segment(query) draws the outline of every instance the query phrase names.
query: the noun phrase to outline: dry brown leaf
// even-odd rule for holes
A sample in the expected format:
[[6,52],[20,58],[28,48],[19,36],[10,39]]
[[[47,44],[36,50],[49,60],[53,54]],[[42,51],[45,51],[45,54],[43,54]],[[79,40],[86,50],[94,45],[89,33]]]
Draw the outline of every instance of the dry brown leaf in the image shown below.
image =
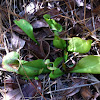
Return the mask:
[[36,44],[32,41],[26,40],[26,44],[24,48],[29,51],[29,50],[33,53],[35,57],[42,59],[43,59],[49,55],[50,51],[50,47],[48,43],[49,42],[43,41],[38,42],[40,43],[40,46]]
[[13,33],[12,36],[11,41],[14,52],[15,51],[19,50],[23,48],[25,44],[25,41],[20,38],[18,37],[20,36],[18,36]]
[[89,87],[82,87],[81,92],[81,96],[82,96],[84,100],[90,100],[93,96],[91,91]]
[[8,77],[8,78],[4,80],[4,83],[6,87],[6,89],[11,89],[9,90],[17,89],[18,88],[18,84],[17,83],[12,77]]
[[49,27],[49,25],[43,20],[37,20],[35,21],[34,21],[30,24],[34,27],[32,28],[40,28],[45,27]]
[[[24,97],[31,97],[36,96],[34,95],[38,92],[37,91],[31,83],[27,83],[29,84],[25,84],[24,87],[23,89],[22,87],[22,90]],[[41,92],[41,87],[42,89],[41,82],[40,81],[34,80],[32,81],[37,89]]]
[[[65,91],[65,92],[63,93],[64,96],[62,97],[65,98],[65,97],[69,97],[72,96],[78,93],[80,91],[81,88],[70,89]],[[77,79],[72,79],[72,81],[74,81],[72,82],[72,85],[70,84],[70,87],[73,87],[73,86],[75,87],[75,86],[78,86],[84,84],[85,81],[81,79],[78,79],[78,78]],[[73,82],[74,82],[74,83]],[[63,100],[63,99],[62,99]]]
[[16,89],[15,89],[11,91],[9,91],[3,95],[4,99],[2,100],[20,100],[22,97],[21,93],[19,88],[18,88]]
[[92,13],[93,11],[93,13],[98,15],[99,13],[100,15],[100,5],[99,5],[94,9],[93,9]]
[[[55,8],[50,9],[46,7],[45,7],[41,9],[36,12],[35,15],[39,17],[40,18],[42,18],[44,14],[48,14],[52,16],[50,17],[54,16],[56,17],[54,17],[56,21],[57,18],[62,18],[59,16],[60,12],[61,11],[59,11]],[[57,16],[55,16],[55,15],[56,15]]]

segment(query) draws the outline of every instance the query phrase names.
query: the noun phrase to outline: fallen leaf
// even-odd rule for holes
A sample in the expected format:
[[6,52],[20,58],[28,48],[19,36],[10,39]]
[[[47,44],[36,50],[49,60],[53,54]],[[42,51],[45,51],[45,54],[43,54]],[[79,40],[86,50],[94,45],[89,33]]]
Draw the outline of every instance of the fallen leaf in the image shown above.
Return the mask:
[[22,97],[22,95],[19,88],[15,89],[11,91],[9,91],[2,96],[4,97],[3,100],[20,100]]
[[[55,17],[52,17],[55,19],[53,20],[56,20],[62,17],[59,16],[60,13],[62,13],[55,8],[50,9],[46,7],[43,8],[38,10],[35,14],[37,17],[42,18],[44,14],[48,14]],[[57,16],[55,16],[55,15],[56,15]]]
[[12,29],[13,31],[18,33],[22,35],[26,35],[26,33],[20,28],[16,25],[13,25]]
[[[41,88],[43,87],[41,86],[41,82],[36,80],[31,81],[33,82],[34,86],[31,83],[27,83],[22,85],[22,87],[20,87],[20,89],[17,87],[11,90],[9,90],[1,96],[3,96],[3,100],[21,100],[24,99],[26,97],[27,98],[27,97],[32,97],[36,95],[36,93],[38,93],[37,90],[34,88],[34,86],[38,89],[38,91],[40,91],[41,92]],[[7,83],[7,85],[11,83],[8,83],[8,81],[6,82]],[[8,85],[11,86],[11,85]],[[21,89],[21,90],[20,90]],[[22,91],[22,92],[21,92]]]
[[50,29],[45,27],[46,28],[34,29],[34,36],[37,38],[35,39],[42,40],[46,37],[50,37],[55,35],[54,34]]
[[26,43],[24,48],[27,50],[30,50],[34,55],[35,56],[41,59],[42,59],[48,56],[50,51],[50,47],[48,43],[49,42],[43,41],[39,42],[40,44],[40,46],[36,45],[33,41],[26,40]]
[[12,36],[11,40],[12,46],[14,51],[19,50],[23,48],[25,44],[25,41],[20,38],[19,39],[19,35],[18,37],[17,35],[13,33]]
[[[29,84],[25,84],[23,89],[22,90],[24,96],[27,97],[31,97],[35,96],[36,93],[39,93],[37,91],[31,83],[27,83]],[[42,89],[41,82],[40,81],[34,80],[32,81],[36,88],[41,92],[41,87]]]
[[94,8],[92,12],[95,14],[100,14],[100,5],[98,5],[95,9]]
[[[70,97],[68,96],[72,96],[76,94],[80,91],[81,88],[77,88],[73,89],[69,89],[63,92],[63,96]],[[75,79],[72,79],[72,83],[68,85],[70,86],[68,87],[72,87],[75,86],[73,87],[78,86],[84,84],[85,81],[81,79],[77,79],[79,78]]]
[[11,90],[16,89],[18,88],[18,84],[17,83],[12,77],[8,77],[8,78],[4,80],[4,83],[6,87],[6,90],[8,88],[9,89],[10,87]]
[[34,21],[31,23],[34,29],[35,28],[40,28],[45,27],[49,27],[49,25],[43,20],[38,20]]
[[82,96],[84,100],[90,100],[93,96],[91,91],[89,87],[82,87],[81,90],[81,96]]

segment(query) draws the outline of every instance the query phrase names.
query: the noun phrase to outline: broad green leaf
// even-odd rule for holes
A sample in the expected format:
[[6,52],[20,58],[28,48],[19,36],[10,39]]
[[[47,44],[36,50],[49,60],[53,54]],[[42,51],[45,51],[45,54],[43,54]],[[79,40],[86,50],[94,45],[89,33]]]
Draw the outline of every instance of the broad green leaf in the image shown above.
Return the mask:
[[33,32],[33,28],[31,24],[24,19],[19,19],[21,20],[16,21],[18,20],[14,20],[14,23],[26,33],[32,40],[38,44],[38,43],[35,38]]
[[90,56],[87,56],[81,59],[75,67],[71,72],[74,73],[72,72],[79,73],[87,73],[96,74],[100,74],[100,56],[88,55]]
[[41,73],[47,73],[51,71],[48,69],[47,70],[47,65],[45,65],[45,61],[44,63],[43,59],[37,59],[39,60],[30,61],[21,65],[20,66],[18,70],[18,74],[25,76],[26,76],[26,73],[28,77],[30,77],[38,75]]
[[35,61],[30,61],[28,62],[23,60],[19,60],[19,54],[16,52],[11,52],[9,53],[3,57],[2,65],[4,69],[5,69],[10,72],[16,72],[18,74],[25,76],[27,75],[29,77],[33,77],[40,74],[41,73],[46,73],[51,72],[49,71],[51,70],[47,69],[47,65],[45,63],[43,59],[33,60]]
[[55,35],[53,42],[53,45],[57,48],[64,50],[66,47],[66,41],[62,39]]
[[73,52],[86,53],[91,49],[91,46],[92,40],[84,40],[78,37],[74,37],[70,40],[69,41],[68,51]]
[[18,73],[24,76],[25,76],[25,72],[29,77],[32,76],[39,75],[42,71],[42,73],[46,73],[50,72],[48,68],[47,70],[47,65],[45,65],[45,64],[43,60],[44,59],[37,59],[39,60],[30,61],[24,64],[20,65],[19,70],[18,68]]
[[43,68],[47,68],[47,64],[46,66],[45,63],[43,59],[38,59],[36,60],[30,61],[26,63],[22,64],[25,66],[31,66],[35,68],[41,68],[39,69]]
[[44,68],[43,68],[39,70],[39,75],[42,73]]
[[53,63],[53,67],[57,67],[61,62],[63,59],[63,57],[58,57],[58,59],[57,57]]
[[54,79],[63,75],[64,74],[58,67],[57,69],[50,73],[49,76],[50,78]]
[[50,15],[46,14],[43,16],[43,17],[48,24],[49,24],[50,28],[54,31],[55,35],[59,36],[58,32],[61,32],[62,30],[62,26],[55,21],[54,19],[50,19]]
[[36,80],[40,80],[39,79],[37,76],[33,78]]

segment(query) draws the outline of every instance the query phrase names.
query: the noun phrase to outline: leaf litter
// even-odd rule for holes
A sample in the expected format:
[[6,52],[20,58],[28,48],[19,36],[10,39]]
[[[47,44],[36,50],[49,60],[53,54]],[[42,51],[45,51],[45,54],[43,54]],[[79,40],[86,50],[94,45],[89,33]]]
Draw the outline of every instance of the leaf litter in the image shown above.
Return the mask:
[[[59,24],[63,26],[64,29],[65,30],[58,34],[62,35],[65,34],[63,38],[66,40],[69,38],[76,37],[84,38],[88,40],[88,39],[92,39],[93,43],[91,49],[88,53],[84,54],[79,54],[75,56],[74,57],[75,53],[70,53],[68,58],[69,62],[66,64],[70,65],[70,61],[74,61],[77,63],[83,57],[91,54],[94,55],[100,55],[100,14],[99,10],[100,8],[100,4],[99,0],[88,1],[84,0],[83,1],[79,0],[75,0],[49,1],[41,1],[37,0],[33,2],[33,0],[27,0],[23,2],[19,0],[19,2],[15,0],[11,2],[11,0],[9,1],[2,0],[1,2],[0,0],[0,16],[1,14],[0,22],[0,26],[1,30],[0,33],[1,36],[6,34],[7,39],[6,37],[7,42],[3,41],[5,43],[1,43],[5,49],[4,51],[0,48],[0,56],[2,57],[1,55],[5,55],[5,50],[7,53],[7,49],[8,47],[8,51],[19,51],[20,49],[20,53],[22,58],[20,59],[28,59],[29,57],[25,55],[30,55],[30,60],[40,59],[44,59],[48,58],[52,61],[54,61],[58,56],[62,57],[62,50],[60,50],[54,47],[52,41],[54,37],[54,34],[46,22],[44,21],[43,16],[45,14],[50,14],[52,18],[58,22]],[[43,99],[54,100],[52,99],[59,100],[67,100],[65,99],[74,100],[99,100],[100,98],[100,87],[99,85],[100,75],[82,74],[71,73],[67,73],[61,77],[58,78],[54,80],[48,78],[48,74],[44,75],[39,75],[40,81],[33,80],[29,80],[21,79],[21,75],[17,75],[18,80],[16,79],[14,74],[6,71],[0,71],[2,72],[0,76],[1,80],[5,80],[0,82],[0,89],[1,93],[0,95],[3,100],[23,100],[29,98],[34,100]],[[20,18],[27,19],[28,22],[32,24],[34,36],[40,44],[40,46],[37,45],[30,39],[27,36],[18,26],[16,26],[13,22],[16,18]],[[25,9],[29,7],[27,7],[32,1],[34,5],[33,9],[34,8],[33,12],[29,11],[25,14]],[[9,80],[8,76],[12,77]],[[2,44],[6,44],[5,46]],[[32,5],[31,3],[30,8]],[[1,40],[3,40],[2,37]],[[61,65],[58,66],[61,67]],[[40,94],[42,93],[43,95]]]

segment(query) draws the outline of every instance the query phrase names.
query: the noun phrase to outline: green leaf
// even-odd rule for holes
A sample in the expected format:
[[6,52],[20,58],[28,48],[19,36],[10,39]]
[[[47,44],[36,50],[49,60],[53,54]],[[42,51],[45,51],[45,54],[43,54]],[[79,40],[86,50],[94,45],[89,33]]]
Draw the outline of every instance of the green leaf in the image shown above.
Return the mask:
[[57,48],[64,50],[66,47],[66,41],[62,39],[55,35],[53,42],[53,45]]
[[41,73],[47,73],[51,71],[48,69],[47,70],[47,65],[45,65],[45,63],[43,59],[37,59],[39,60],[30,61],[25,63],[21,65],[20,66],[18,70],[18,74],[25,76],[26,76],[26,73],[28,77],[30,77],[38,75]]
[[58,59],[57,57],[53,63],[53,67],[57,67],[61,62],[63,59],[63,57],[58,57]]
[[[18,62],[19,56],[19,54],[17,52],[13,51],[14,52],[7,53],[3,58],[2,63],[2,67],[6,70],[10,72],[16,72],[17,74],[17,70],[19,66],[19,60]],[[13,66],[13,67],[12,68],[12,66]]]
[[37,76],[33,78],[36,80],[40,80],[39,79]]
[[87,73],[96,74],[100,74],[100,56],[96,56],[90,55],[88,56],[87,56],[81,59],[75,67],[71,72],[74,73],[72,72],[79,73]]
[[63,75],[64,74],[58,67],[57,69],[50,73],[49,76],[50,78],[54,79]]
[[65,49],[64,51],[64,61],[66,62],[68,58],[68,53]]
[[46,66],[47,65],[50,63],[50,59],[46,59],[45,62]]
[[50,15],[46,14],[43,16],[43,17],[48,24],[49,24],[50,28],[54,31],[55,35],[59,36],[58,32],[61,32],[62,30],[62,26],[55,21],[54,19],[50,19]]
[[26,33],[32,40],[38,44],[39,44],[36,40],[33,33],[33,28],[31,24],[24,19],[20,19],[19,21],[15,20],[14,19],[14,23]]
[[55,67],[49,67],[48,65],[48,69],[52,71],[58,69]]
[[42,16],[44,17],[42,18],[46,19],[50,19],[51,16],[48,14],[46,14]]
[[50,28],[51,26],[52,30],[57,30],[55,31],[61,32],[62,30],[62,26],[55,21],[56,20],[51,19],[52,24],[50,24]]
[[3,57],[3,59],[2,64],[3,68],[10,72],[16,72],[18,74],[25,76],[27,75],[29,77],[33,77],[38,75],[42,73],[49,73],[50,71],[47,67],[47,66],[44,61],[43,59],[33,60],[35,61],[31,61],[27,62],[29,61],[19,60],[19,54],[16,52],[11,52],[9,53]]
[[18,53],[14,51],[13,52],[7,53],[3,58],[2,62],[3,66],[5,64],[19,64],[18,61],[19,57],[19,53]]
[[68,51],[73,52],[86,53],[91,49],[91,46],[92,40],[84,40],[78,37],[74,37],[70,40],[69,41]]

